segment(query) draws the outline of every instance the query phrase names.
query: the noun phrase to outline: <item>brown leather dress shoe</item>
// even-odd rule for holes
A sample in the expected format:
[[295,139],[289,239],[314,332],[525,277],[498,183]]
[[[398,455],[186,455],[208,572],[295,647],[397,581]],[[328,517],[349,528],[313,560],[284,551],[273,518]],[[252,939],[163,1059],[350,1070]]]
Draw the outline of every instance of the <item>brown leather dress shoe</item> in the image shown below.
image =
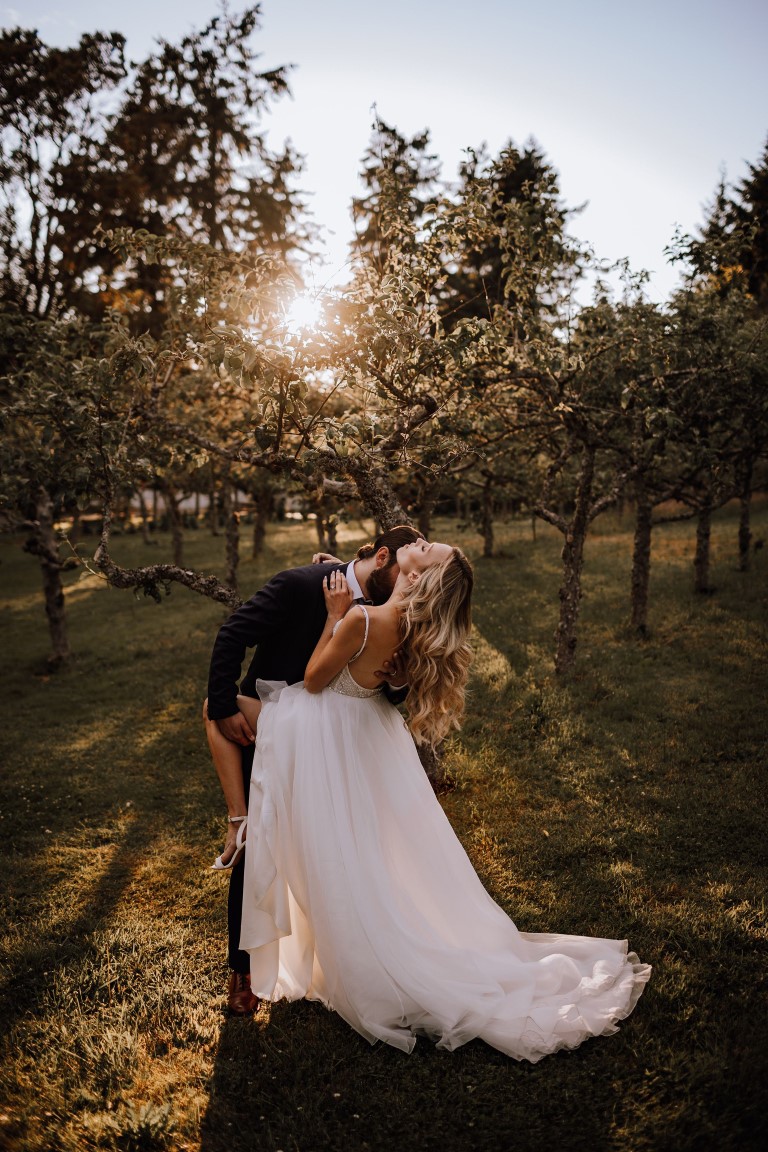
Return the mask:
[[230,975],[228,986],[228,1009],[231,1015],[246,1016],[255,1012],[259,1004],[259,999],[251,992],[250,974],[244,974],[233,971]]

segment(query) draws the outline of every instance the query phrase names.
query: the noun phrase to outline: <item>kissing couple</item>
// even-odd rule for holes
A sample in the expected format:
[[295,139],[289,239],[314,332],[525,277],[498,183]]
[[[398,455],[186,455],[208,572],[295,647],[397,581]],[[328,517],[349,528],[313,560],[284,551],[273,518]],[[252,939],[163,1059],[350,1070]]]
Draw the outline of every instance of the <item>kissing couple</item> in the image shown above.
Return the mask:
[[[416,744],[437,746],[460,725],[470,664],[472,566],[459,548],[427,540],[407,525],[383,533],[347,564],[322,555],[319,563],[280,572],[224,623],[214,643],[204,717],[208,740],[227,804],[229,836],[214,868],[229,871],[229,1010],[241,1016],[255,1011],[260,1000],[314,998],[336,1012],[371,1043],[380,1040],[410,1053],[420,1035],[449,1050],[477,1037],[515,1058],[533,1061],[594,1036],[612,1034],[640,997],[651,971],[622,941],[569,935],[522,933],[483,887],[423,771]],[[242,662],[249,647],[256,650],[237,692]]]

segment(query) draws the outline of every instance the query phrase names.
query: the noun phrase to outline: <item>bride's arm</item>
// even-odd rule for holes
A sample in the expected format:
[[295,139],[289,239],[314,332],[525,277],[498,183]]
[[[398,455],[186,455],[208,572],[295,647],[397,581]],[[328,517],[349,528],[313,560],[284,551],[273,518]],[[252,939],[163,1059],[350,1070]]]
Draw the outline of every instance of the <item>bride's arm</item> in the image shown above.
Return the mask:
[[363,612],[352,612],[347,615],[352,602],[345,577],[341,572],[331,574],[331,587],[324,583],[324,592],[328,614],[324,628],[307,666],[304,676],[304,686],[311,693],[319,693],[357,652],[363,640],[365,629]]

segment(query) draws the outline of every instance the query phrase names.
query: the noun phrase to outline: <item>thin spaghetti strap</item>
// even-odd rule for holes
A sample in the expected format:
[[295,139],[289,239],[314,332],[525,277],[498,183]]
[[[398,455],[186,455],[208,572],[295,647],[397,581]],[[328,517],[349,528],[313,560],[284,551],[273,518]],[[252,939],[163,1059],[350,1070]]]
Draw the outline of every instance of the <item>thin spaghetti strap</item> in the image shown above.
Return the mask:
[[369,630],[369,616],[366,607],[362,604],[356,605],[363,613],[365,620],[365,630],[362,644],[356,653],[350,658],[349,663],[351,663],[358,659],[366,647]]

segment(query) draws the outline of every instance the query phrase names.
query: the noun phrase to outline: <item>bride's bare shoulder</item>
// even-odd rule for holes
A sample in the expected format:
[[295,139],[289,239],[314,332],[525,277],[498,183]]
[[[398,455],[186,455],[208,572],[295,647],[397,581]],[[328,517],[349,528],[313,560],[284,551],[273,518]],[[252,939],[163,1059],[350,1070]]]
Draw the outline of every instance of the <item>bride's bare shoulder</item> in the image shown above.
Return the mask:
[[370,619],[371,628],[375,630],[377,637],[391,639],[396,645],[400,627],[399,614],[394,608],[386,605],[372,606],[368,608]]

